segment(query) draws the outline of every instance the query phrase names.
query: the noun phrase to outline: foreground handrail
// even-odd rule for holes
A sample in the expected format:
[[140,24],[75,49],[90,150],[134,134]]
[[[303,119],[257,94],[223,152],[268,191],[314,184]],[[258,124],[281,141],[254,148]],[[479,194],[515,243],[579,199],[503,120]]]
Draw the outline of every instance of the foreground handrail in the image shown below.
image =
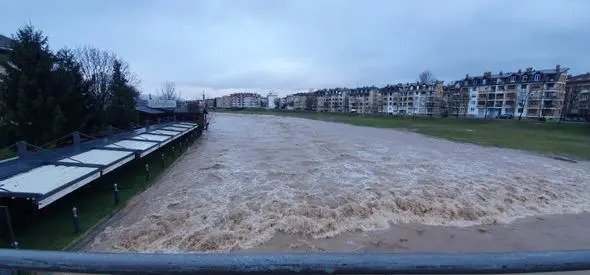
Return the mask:
[[361,273],[367,274],[424,273],[436,274],[453,273],[509,273],[590,270],[590,250],[511,253],[460,253],[456,254],[434,253],[312,253],[236,253],[213,254],[195,253],[190,254],[150,253],[92,253],[45,251],[0,249],[0,269],[97,273],[193,273],[197,272],[221,274],[254,273],[280,274],[291,273],[338,273],[342,274]]

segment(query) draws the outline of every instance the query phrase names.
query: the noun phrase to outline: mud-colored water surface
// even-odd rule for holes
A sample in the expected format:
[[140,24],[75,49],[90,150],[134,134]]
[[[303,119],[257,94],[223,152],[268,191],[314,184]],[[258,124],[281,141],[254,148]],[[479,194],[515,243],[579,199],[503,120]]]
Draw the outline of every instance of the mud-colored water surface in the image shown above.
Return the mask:
[[[256,250],[332,251],[445,250],[416,245],[404,250],[411,238],[431,235],[430,242],[443,247],[464,230],[474,243],[496,231],[496,239],[507,239],[501,235],[528,236],[514,228],[526,224],[529,231],[538,228],[554,228],[564,222],[574,223],[569,227],[577,233],[569,234],[573,247],[589,245],[576,239],[587,239],[580,229],[590,224],[586,211],[590,210],[590,161],[571,163],[527,152],[452,142],[405,131],[364,127],[295,118],[255,115],[214,114],[209,131],[149,189],[135,198],[85,244],[84,250],[105,251],[159,251],[178,252]],[[508,242],[498,250],[518,250],[520,246]],[[554,236],[556,245],[563,244],[562,236]],[[558,230],[548,235],[529,235],[533,237],[560,235]],[[568,219],[558,218],[564,214],[569,214]],[[330,245],[330,240],[339,240],[336,244]]]

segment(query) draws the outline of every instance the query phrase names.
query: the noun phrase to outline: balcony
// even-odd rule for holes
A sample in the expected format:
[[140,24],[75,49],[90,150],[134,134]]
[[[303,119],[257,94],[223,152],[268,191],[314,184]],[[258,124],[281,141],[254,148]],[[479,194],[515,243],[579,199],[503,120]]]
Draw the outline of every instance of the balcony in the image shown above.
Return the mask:
[[556,113],[556,111],[551,109],[548,110],[544,109],[543,109],[541,113],[543,117],[553,117]]
[[537,117],[538,115],[538,109],[530,109],[530,107],[527,111],[527,117]]

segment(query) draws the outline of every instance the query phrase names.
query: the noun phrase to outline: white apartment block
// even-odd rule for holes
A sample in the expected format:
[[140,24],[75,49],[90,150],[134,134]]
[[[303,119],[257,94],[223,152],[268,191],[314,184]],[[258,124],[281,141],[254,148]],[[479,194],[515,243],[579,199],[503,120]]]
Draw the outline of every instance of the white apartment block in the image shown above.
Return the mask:
[[382,111],[389,114],[400,115],[434,115],[439,113],[439,101],[442,100],[443,87],[442,82],[434,84],[425,84],[417,83],[390,85],[387,86],[382,89],[382,100],[383,104]]
[[259,108],[261,105],[261,99],[262,99],[260,95],[255,93],[235,93],[225,96],[216,98],[216,108]]
[[516,72],[492,74],[487,72],[480,76],[471,77],[467,75],[460,85],[469,89],[468,115],[484,118],[491,118],[503,115],[511,115],[515,117],[560,119],[565,97],[565,89],[568,69],[557,65],[555,69],[537,70],[530,68]]
[[278,97],[275,93],[269,92],[267,96],[267,109],[273,109],[277,108],[275,101]]

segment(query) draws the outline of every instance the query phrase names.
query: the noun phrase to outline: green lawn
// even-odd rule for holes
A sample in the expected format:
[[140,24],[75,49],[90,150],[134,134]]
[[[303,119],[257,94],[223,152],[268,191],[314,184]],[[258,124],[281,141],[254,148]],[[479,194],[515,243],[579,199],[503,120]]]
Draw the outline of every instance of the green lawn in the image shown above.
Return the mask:
[[[170,165],[180,156],[179,147],[179,141],[172,142],[152,153],[146,158],[134,161],[81,188],[41,210],[36,213],[31,209],[26,210],[13,204],[10,208],[16,236],[21,248],[26,249],[60,250],[65,249],[75,241],[82,237],[94,226],[111,216],[135,195],[145,190]],[[71,211],[73,206],[77,206],[82,233],[74,235]],[[120,203],[115,206],[114,201],[113,183],[117,183],[120,191]],[[150,179],[146,181],[145,163],[149,163],[150,171]],[[8,241],[0,239],[0,247],[8,247]],[[165,162],[162,166],[161,153],[165,153]],[[171,149],[174,145],[177,153],[173,155]],[[182,151],[187,150],[185,142]],[[16,209],[20,209],[20,212],[15,213]]]
[[265,114],[297,117],[372,127],[405,129],[428,135],[457,141],[474,143],[484,145],[520,149],[553,155],[557,155],[579,159],[590,159],[590,124],[528,121],[522,120],[489,120],[462,118],[439,118],[379,115],[352,115],[340,113],[329,113],[307,112],[268,110],[259,109],[251,110],[227,111],[235,113]]

